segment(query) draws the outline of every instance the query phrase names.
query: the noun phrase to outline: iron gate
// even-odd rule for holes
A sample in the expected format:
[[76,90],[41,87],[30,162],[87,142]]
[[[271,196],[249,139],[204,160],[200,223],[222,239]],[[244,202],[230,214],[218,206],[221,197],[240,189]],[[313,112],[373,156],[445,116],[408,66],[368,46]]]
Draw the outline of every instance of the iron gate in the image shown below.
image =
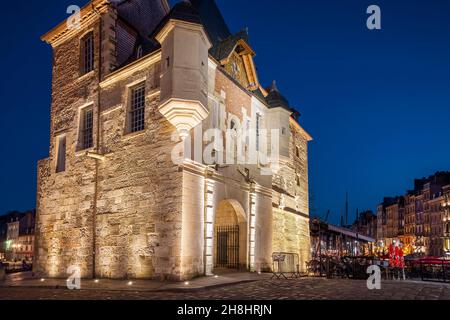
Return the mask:
[[216,249],[216,258],[215,267],[218,268],[239,269],[239,226],[220,226],[216,228],[216,240],[217,244]]

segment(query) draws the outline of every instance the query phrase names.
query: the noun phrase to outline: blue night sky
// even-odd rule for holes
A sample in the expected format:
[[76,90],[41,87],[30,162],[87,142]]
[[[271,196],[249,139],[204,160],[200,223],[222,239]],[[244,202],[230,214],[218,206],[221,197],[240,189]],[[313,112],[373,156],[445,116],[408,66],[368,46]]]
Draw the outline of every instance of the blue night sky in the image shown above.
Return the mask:
[[[350,211],[353,218],[356,209],[374,209],[384,196],[400,194],[412,186],[412,180],[442,170],[450,170],[450,18],[450,0],[398,0],[394,1],[336,0],[283,1],[263,0],[217,0],[232,31],[249,28],[251,44],[257,53],[256,62],[261,82],[266,86],[275,78],[280,89],[295,107],[302,113],[301,124],[316,140],[310,144],[310,185],[317,214],[322,215],[330,208],[333,213],[333,221],[337,222],[344,208],[346,190],[350,193]],[[36,177],[36,161],[48,156],[51,86],[51,48],[40,40],[40,36],[65,18],[67,5],[74,4],[82,5],[87,1],[65,0],[7,1],[2,6],[1,49],[2,73],[0,91],[2,112],[0,117],[1,143],[0,212],[29,209],[35,207]],[[382,12],[382,31],[369,31],[366,27],[366,8],[372,4],[380,5]]]

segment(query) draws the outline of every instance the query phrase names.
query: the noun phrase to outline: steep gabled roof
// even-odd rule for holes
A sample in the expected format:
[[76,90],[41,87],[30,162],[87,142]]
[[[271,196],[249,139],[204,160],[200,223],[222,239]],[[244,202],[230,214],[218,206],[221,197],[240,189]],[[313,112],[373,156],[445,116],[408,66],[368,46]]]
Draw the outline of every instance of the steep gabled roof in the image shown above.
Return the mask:
[[233,51],[235,49],[239,42],[244,41],[242,42],[248,44],[249,40],[248,38],[248,34],[246,30],[243,30],[233,35],[231,35],[227,38],[221,41],[216,43],[210,50],[210,54],[218,61],[222,61],[224,59],[228,58]]
[[199,16],[214,47],[215,46],[232,35],[221,13],[214,0],[190,0],[193,7],[197,9]]
[[139,32],[141,36],[149,36],[161,20],[168,12],[167,0],[109,0],[116,8],[119,16],[130,24]]

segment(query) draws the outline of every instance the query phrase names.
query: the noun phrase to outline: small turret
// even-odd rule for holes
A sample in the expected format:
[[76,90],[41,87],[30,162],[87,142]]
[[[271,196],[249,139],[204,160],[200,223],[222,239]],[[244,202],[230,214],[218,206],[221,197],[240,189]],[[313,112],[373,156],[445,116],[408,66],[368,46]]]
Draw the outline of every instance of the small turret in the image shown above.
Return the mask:
[[177,129],[182,138],[186,138],[191,130],[207,118],[209,114],[207,106],[208,78],[208,54],[211,44],[200,19],[198,12],[189,1],[183,1],[176,5],[162,22],[155,32],[157,41],[161,44],[162,49],[161,86],[161,104],[159,110]]
[[277,85],[275,80],[274,80],[271,87],[270,87],[268,91],[269,93],[266,99],[267,102],[271,108],[277,108],[279,107],[284,108],[290,111],[291,111],[288,100],[282,95],[278,89]]
[[267,88],[268,94],[266,97],[266,101],[270,108],[269,113],[270,114],[268,124],[269,130],[278,129],[280,133],[279,138],[280,154],[281,158],[289,158],[289,148],[290,136],[289,132],[290,128],[290,118],[294,113],[293,109],[290,108],[288,100],[280,93],[276,84],[274,80],[271,86],[268,90]]

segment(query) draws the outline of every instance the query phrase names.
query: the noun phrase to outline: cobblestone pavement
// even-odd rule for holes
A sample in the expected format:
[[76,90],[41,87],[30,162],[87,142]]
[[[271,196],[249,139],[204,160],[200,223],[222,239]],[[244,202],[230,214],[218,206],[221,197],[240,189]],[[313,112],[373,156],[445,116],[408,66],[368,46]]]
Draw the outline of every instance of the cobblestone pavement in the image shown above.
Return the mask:
[[327,300],[331,299],[346,300],[450,300],[450,284],[414,282],[383,282],[381,290],[368,291],[365,281],[339,280],[332,280],[308,278],[299,280],[283,280],[279,281],[263,280],[248,283],[188,292],[154,292],[86,290],[72,291],[65,289],[33,288],[0,288],[0,299],[27,299],[36,300],[40,299],[49,300],[69,300],[73,299],[80,300],[148,300]]

